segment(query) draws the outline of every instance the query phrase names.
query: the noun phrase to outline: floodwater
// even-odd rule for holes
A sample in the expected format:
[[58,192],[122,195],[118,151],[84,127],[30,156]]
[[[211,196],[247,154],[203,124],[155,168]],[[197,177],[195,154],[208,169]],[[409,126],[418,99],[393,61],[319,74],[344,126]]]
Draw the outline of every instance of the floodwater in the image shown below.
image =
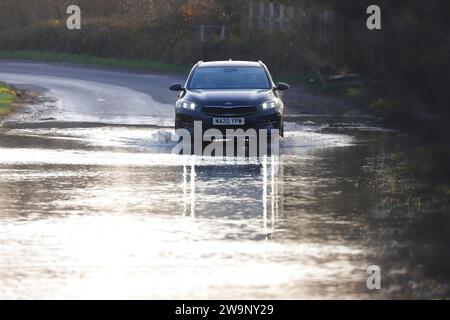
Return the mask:
[[[417,147],[417,140],[397,132],[339,120],[321,119],[312,121],[298,117],[287,123],[287,137],[281,142],[281,155],[256,159],[212,158],[172,155],[171,129],[122,126],[70,127],[0,128],[0,298],[83,298],[168,299],[189,298],[261,299],[368,298],[450,298],[448,286],[449,267],[448,204],[437,196],[424,192],[427,187],[419,180],[397,176],[395,167],[410,160],[401,157]],[[367,268],[373,264],[381,269],[381,290],[369,290],[367,286]]]

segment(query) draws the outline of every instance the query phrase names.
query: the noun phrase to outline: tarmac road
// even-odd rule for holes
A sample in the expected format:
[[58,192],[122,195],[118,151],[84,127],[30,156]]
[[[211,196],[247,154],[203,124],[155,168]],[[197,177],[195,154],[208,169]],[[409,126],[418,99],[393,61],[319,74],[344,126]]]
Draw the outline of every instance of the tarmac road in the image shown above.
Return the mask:
[[44,93],[48,97],[54,99],[56,105],[45,116],[34,120],[38,121],[50,119],[65,122],[92,122],[131,124],[150,124],[169,125],[173,123],[174,113],[173,101],[174,103],[176,95],[168,90],[170,84],[176,82],[184,82],[181,77],[166,75],[153,75],[140,73],[122,72],[77,66],[77,67],[58,64],[43,64],[6,61],[0,61],[0,79],[19,87]]

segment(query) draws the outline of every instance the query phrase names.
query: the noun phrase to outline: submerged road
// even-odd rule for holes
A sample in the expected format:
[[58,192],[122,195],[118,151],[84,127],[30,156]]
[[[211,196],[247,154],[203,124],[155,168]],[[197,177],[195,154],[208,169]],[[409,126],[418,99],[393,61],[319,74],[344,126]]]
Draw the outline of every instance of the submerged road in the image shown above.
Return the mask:
[[[395,161],[408,162],[403,156],[416,148],[416,141],[398,132],[387,130],[362,117],[351,117],[322,107],[320,114],[296,114],[294,107],[286,124],[286,136],[281,143],[281,156],[256,159],[205,158],[171,155],[175,95],[167,89],[170,83],[184,81],[177,76],[157,75],[65,65],[0,61],[0,80],[41,93],[45,98],[35,105],[24,107],[4,121],[0,131],[0,298],[148,298],[152,299],[195,298],[281,298],[450,298],[449,287],[444,281],[448,271],[439,261],[448,261],[447,238],[433,228],[421,227],[443,225],[439,214],[432,214],[439,199],[420,198],[421,185],[417,181],[397,178]],[[370,264],[382,269],[382,290],[369,290],[366,284]],[[314,99],[310,99],[308,109],[315,110]]]

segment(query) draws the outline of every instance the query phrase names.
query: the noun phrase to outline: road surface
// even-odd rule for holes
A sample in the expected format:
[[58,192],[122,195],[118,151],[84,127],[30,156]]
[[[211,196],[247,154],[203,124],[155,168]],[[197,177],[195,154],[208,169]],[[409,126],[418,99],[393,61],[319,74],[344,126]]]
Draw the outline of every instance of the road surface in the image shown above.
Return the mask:
[[[26,106],[4,121],[0,130],[0,298],[340,298],[425,298],[450,297],[431,252],[446,254],[444,241],[425,231],[419,238],[415,232],[422,223],[421,218],[413,214],[419,186],[411,181],[397,181],[391,165],[395,154],[413,149],[416,144],[408,136],[376,126],[371,118],[342,115],[335,111],[303,114],[295,108],[290,109],[280,156],[257,159],[223,159],[171,155],[174,93],[167,90],[169,84],[184,79],[174,76],[115,71],[77,66],[0,61],[0,80],[41,93],[46,98],[36,105]],[[367,286],[367,268],[370,264],[381,266],[383,290],[369,290]]]
[[2,80],[23,88],[42,92],[55,99],[55,108],[44,115],[40,114],[40,118],[33,120],[40,121],[44,119],[52,119],[65,122],[95,122],[129,124],[162,124],[169,125],[173,123],[174,111],[173,105],[174,94],[166,89],[171,83],[184,81],[181,77],[158,75],[136,74],[78,67],[74,68],[62,65],[47,65],[28,63],[3,62],[0,69]]

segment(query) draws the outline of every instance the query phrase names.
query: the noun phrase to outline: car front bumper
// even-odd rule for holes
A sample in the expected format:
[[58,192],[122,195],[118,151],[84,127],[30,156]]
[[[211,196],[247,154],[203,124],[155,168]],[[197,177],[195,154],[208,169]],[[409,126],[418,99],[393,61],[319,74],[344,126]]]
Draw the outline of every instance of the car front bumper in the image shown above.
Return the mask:
[[[175,129],[187,129],[192,135],[194,132],[194,123],[198,121],[201,122],[203,135],[208,129],[219,129],[224,135],[228,129],[234,130],[241,129],[245,131],[249,129],[255,129],[258,134],[260,129],[266,129],[269,133],[273,130],[278,129],[281,121],[281,115],[279,111],[275,109],[258,111],[250,115],[238,115],[230,116],[208,115],[200,112],[184,109],[180,109],[176,111]],[[214,125],[214,118],[245,118],[245,125]]]

